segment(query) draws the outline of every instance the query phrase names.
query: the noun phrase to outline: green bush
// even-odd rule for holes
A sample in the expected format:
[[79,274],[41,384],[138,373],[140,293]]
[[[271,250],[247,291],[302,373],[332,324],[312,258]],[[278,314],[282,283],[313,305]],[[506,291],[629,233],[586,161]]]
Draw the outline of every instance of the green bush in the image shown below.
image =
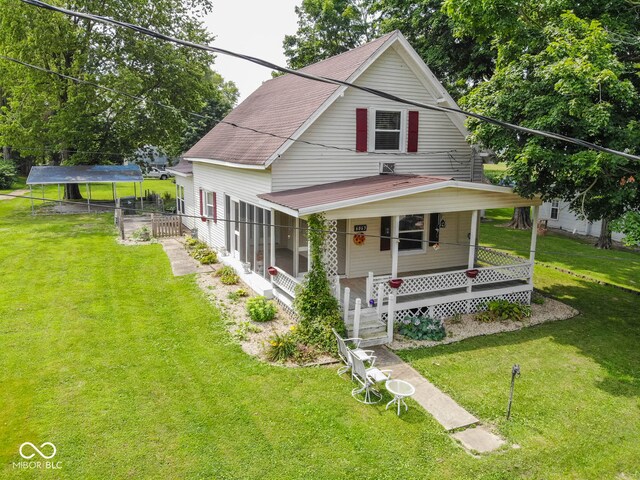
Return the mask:
[[476,314],[475,319],[481,322],[488,322],[508,320],[519,321],[531,316],[531,308],[526,305],[522,305],[518,303],[513,303],[503,299],[498,300],[492,300],[485,305],[486,310]]
[[241,288],[233,292],[229,292],[227,296],[227,298],[235,302],[236,301],[243,297],[247,297],[249,295],[249,291],[248,293],[247,290]]
[[256,296],[247,300],[247,312],[252,320],[258,322],[264,322],[273,320],[277,312],[277,307],[273,301],[269,301],[263,296]]
[[267,351],[266,354],[269,361],[284,361],[294,357],[298,348],[298,341],[296,332],[292,331],[284,334],[274,334],[269,340]]
[[10,189],[15,181],[17,177],[17,171],[15,166],[13,162],[6,160],[0,160],[0,189]]
[[420,316],[414,318],[410,317],[406,317],[399,322],[398,333],[406,337],[416,340],[430,340],[439,341],[445,338],[446,334],[444,323],[440,320],[437,320],[427,316]]
[[198,240],[192,237],[188,237],[185,241],[185,245],[187,249],[189,249],[194,247],[198,244],[201,243],[203,243]]
[[207,244],[201,241],[191,238],[189,238],[185,241],[185,245],[189,251],[189,253],[194,259],[198,260],[202,265],[207,265],[219,262],[215,251],[211,250]]
[[239,278],[232,266],[224,266],[216,271],[215,275],[220,278],[221,282],[226,285],[234,285],[239,282]]
[[131,238],[137,241],[139,241],[146,242],[151,240],[151,232],[148,227],[144,226],[142,227],[137,229],[131,233]]

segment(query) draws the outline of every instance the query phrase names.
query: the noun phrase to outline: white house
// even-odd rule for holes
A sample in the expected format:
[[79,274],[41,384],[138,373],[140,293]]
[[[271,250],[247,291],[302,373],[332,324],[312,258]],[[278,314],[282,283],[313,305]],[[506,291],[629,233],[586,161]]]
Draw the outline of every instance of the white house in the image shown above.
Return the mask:
[[[574,234],[586,236],[599,237],[601,232],[601,221],[591,222],[587,220],[581,219],[573,212],[569,208],[570,203],[559,200],[554,200],[549,202],[544,202],[540,208],[540,219],[546,220],[548,227],[566,231]],[[624,233],[612,231],[612,239],[619,242],[623,241],[624,237]]]
[[[202,217],[184,224],[196,230],[199,238],[228,254],[222,260],[235,266],[253,289],[290,305],[297,285],[309,268],[306,218],[313,213],[324,212],[331,232],[325,246],[326,264],[352,334],[368,337],[367,344],[388,342],[394,318],[427,314],[438,317],[475,310],[490,299],[503,298],[528,304],[531,295],[533,254],[525,259],[477,247],[479,210],[490,208],[532,206],[537,213],[538,199],[523,199],[508,188],[483,184],[481,158],[465,140],[467,134],[462,116],[414,108],[348,87],[286,75],[267,81],[188,151],[175,171],[181,212]],[[456,106],[454,101],[401,34],[396,31],[355,49],[306,67],[304,71],[390,92],[398,96],[433,105]],[[392,289],[389,279],[403,279],[401,287]],[[535,250],[535,228],[531,249]]]

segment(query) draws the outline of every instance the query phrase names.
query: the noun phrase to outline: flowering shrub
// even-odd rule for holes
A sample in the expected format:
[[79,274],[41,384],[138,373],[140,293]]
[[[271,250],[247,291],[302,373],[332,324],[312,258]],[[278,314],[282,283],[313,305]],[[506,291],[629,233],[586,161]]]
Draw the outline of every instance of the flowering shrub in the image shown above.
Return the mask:
[[291,331],[284,334],[274,334],[269,340],[267,351],[267,358],[271,361],[283,361],[293,357],[295,355],[297,348],[297,340],[295,332]]
[[446,335],[444,323],[440,320],[433,319],[426,316],[414,317],[406,317],[399,322],[398,333],[406,337],[417,340],[430,340],[439,341],[443,339]]

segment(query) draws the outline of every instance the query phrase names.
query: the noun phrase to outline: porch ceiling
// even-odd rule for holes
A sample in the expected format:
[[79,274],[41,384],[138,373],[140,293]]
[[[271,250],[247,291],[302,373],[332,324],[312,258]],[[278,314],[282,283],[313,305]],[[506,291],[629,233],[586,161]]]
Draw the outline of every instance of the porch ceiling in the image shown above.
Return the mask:
[[527,199],[515,194],[511,188],[478,183],[458,181],[446,178],[415,175],[379,175],[285,191],[258,195],[264,205],[297,217],[301,217],[320,212],[326,212],[328,218],[337,219],[360,218],[374,216],[400,215],[415,212],[425,213],[436,212],[465,211],[481,209],[540,205],[541,201],[537,198]]

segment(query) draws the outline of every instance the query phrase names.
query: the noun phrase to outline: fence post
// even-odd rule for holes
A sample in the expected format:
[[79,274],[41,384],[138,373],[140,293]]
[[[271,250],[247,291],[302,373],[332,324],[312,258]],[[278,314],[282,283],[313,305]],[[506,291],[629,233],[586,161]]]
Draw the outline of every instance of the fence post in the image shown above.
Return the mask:
[[392,343],[393,339],[394,318],[395,312],[395,296],[391,293],[388,297],[388,310],[387,325],[387,329],[388,343]]
[[340,304],[341,298],[341,290],[340,279],[339,275],[336,275],[335,277],[334,290],[334,294],[338,302],[338,304]]
[[353,337],[358,338],[359,338],[359,328],[361,309],[361,300],[362,299],[358,298],[355,303],[354,319],[353,326]]
[[380,283],[379,285],[378,283],[377,294],[377,314],[378,318],[381,318],[383,303],[384,288],[384,284]]
[[348,319],[349,310],[350,294],[350,289],[351,288],[347,287],[344,289],[343,306],[343,320],[345,324],[347,323]]
[[152,236],[155,237],[156,237],[157,233],[157,227],[156,223],[155,216],[152,212],[151,217]]
[[368,272],[368,274],[366,282],[366,302],[373,298],[373,272]]

